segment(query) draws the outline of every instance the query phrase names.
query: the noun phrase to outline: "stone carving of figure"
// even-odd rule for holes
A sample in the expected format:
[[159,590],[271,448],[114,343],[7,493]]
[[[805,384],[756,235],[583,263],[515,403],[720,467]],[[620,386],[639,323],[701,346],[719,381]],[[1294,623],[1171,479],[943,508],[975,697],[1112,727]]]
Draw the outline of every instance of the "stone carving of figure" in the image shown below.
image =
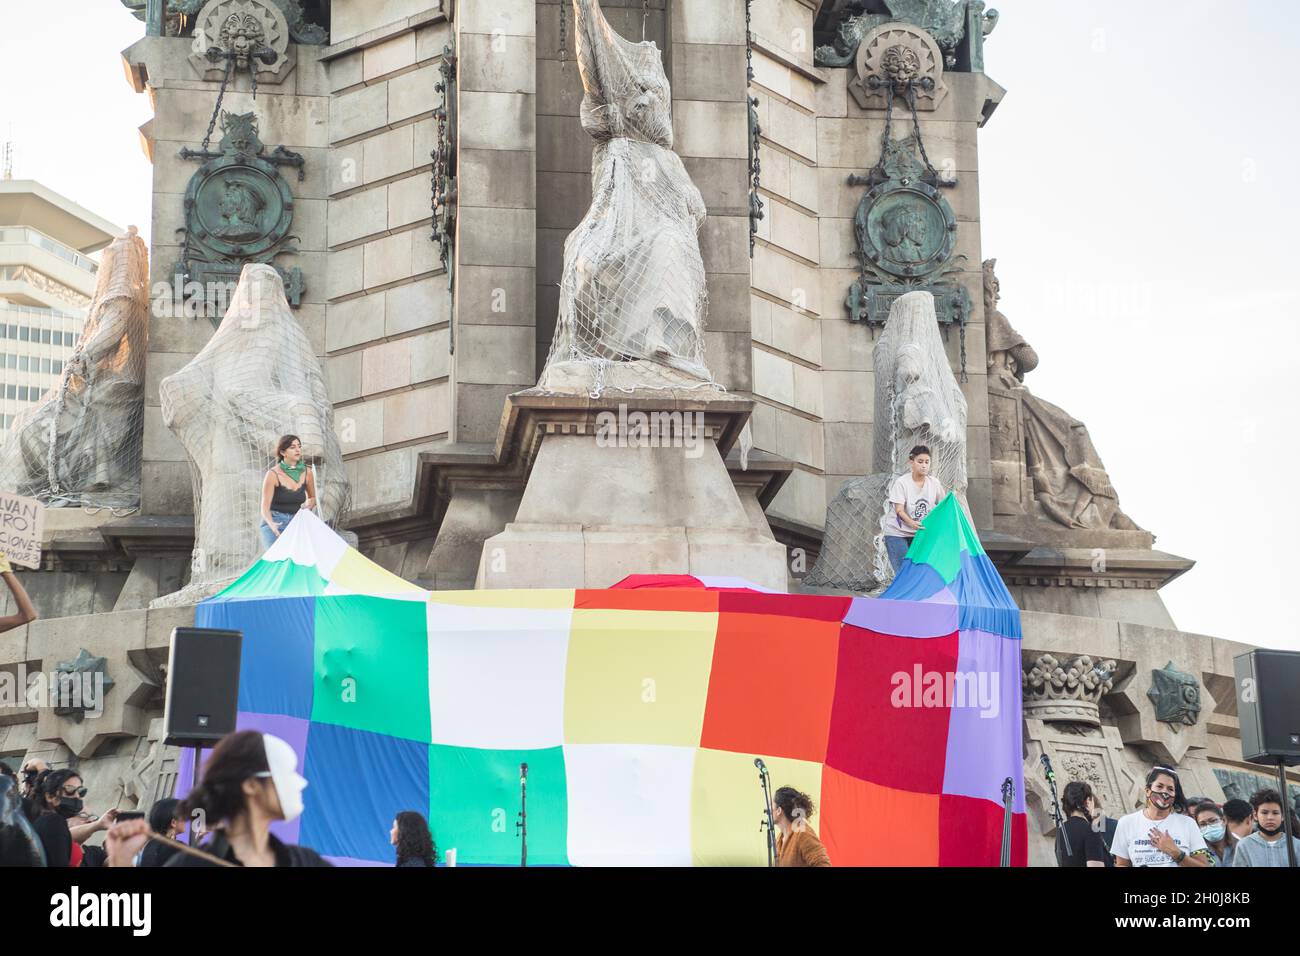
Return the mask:
[[703,354],[703,327],[706,310],[705,276],[696,232],[707,214],[701,197],[673,148],[670,89],[657,45],[650,41],[633,43],[619,36],[608,24],[597,0],[573,0],[577,57],[585,93],[579,114],[583,127],[596,142],[592,157],[593,201],[586,216],[565,242],[556,333],[538,388],[565,391],[579,388],[597,395],[605,386],[618,389],[699,387],[712,384]]
[[40,498],[50,506],[85,506],[133,508],[139,505],[145,362],[148,346],[149,301],[147,251],[134,226],[129,228],[127,236],[116,239],[103,253],[94,294],[80,340],[58,386],[48,391],[39,403],[16,419],[0,448],[0,488]]
[[219,230],[220,237],[234,241],[241,241],[255,238],[261,234],[258,224],[258,219],[266,204],[260,193],[248,183],[242,180],[231,178],[224,183],[224,191],[219,202],[219,210],[223,224]]
[[924,218],[910,205],[899,205],[885,214],[882,220],[882,232],[889,256],[893,261],[905,263],[916,263],[926,258],[926,224]]
[[1001,287],[994,272],[995,258],[983,263],[988,345],[989,383],[1010,391],[1020,402],[1024,412],[1025,466],[1032,483],[1035,500],[1047,517],[1068,528],[1142,531],[1119,507],[1118,497],[1085,425],[1060,408],[1033,395],[1023,384],[1024,376],[1039,365],[1038,355],[996,307]]
[[272,463],[278,438],[286,433],[300,436],[304,459],[317,466],[318,516],[327,521],[337,519],[346,506],[348,486],[322,369],[309,340],[289,309],[280,275],[270,264],[245,264],[221,324],[203,349],[183,368],[160,382],[163,421],[180,440],[192,467],[195,515],[195,545],[190,585],[159,603],[189,603],[239,575],[261,552],[257,530],[263,477]]
[[827,509],[826,527],[818,562],[803,581],[804,585],[866,592],[887,586],[893,573],[883,554],[881,519],[885,516],[887,489],[893,478],[907,470],[910,448],[922,443],[931,449],[932,474],[964,504],[968,482],[966,461],[967,404],[948,361],[936,316],[932,294],[914,291],[898,298],[891,308],[889,318],[873,353],[876,386],[871,475],[847,480]]
[[989,377],[1007,388],[1015,388],[1023,383],[1025,375],[1036,368],[1039,362],[1038,354],[1013,328],[1006,317],[997,308],[1000,297],[1000,284],[995,273],[996,259],[988,259],[983,264],[984,296]]

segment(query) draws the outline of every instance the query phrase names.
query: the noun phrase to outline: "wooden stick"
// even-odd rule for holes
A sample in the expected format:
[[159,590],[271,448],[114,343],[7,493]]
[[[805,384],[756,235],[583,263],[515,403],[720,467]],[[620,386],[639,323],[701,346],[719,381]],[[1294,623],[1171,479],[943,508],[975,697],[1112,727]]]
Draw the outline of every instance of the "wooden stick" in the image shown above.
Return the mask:
[[233,863],[207,852],[158,834],[150,832],[147,837],[152,841],[170,846],[182,852],[216,865],[224,867],[237,867]]

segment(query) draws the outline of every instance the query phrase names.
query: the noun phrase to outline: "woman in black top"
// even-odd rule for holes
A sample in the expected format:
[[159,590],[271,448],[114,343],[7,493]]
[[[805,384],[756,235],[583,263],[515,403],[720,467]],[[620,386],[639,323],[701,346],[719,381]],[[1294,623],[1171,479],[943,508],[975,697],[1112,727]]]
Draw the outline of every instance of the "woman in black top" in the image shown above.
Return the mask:
[[[181,814],[181,801],[175,798],[164,798],[155,802],[148,813],[148,822],[152,831],[175,840],[184,829],[184,818]],[[166,844],[151,841],[143,849],[137,865],[141,867],[161,867],[179,850]]]
[[396,867],[434,867],[436,863],[436,849],[425,817],[416,811],[405,811],[397,814],[390,835],[390,842],[396,847]]
[[260,534],[264,549],[269,548],[301,508],[314,509],[316,493],[313,474],[302,459],[302,445],[297,435],[285,435],[280,438],[276,450],[277,463],[266,474],[262,489]]
[[82,779],[74,770],[62,769],[45,773],[41,782],[36,804],[38,811],[33,827],[42,844],[48,867],[70,867],[73,841],[68,822],[82,811],[87,790],[82,784]]
[[1107,853],[1101,835],[1093,829],[1093,820],[1098,812],[1096,801],[1090,785],[1084,782],[1070,782],[1065,788],[1062,799],[1062,808],[1067,816],[1057,840],[1057,853],[1059,864],[1065,867],[1105,867]]
[[[269,832],[272,821],[295,819],[302,811],[301,793],[307,782],[295,772],[297,758],[289,744],[272,735],[251,731],[237,731],[220,740],[205,764],[202,780],[182,804],[181,811],[187,818],[207,819],[214,836],[199,849],[239,866],[276,867],[322,867],[332,865],[312,849],[283,843]],[[116,824],[108,833],[109,866],[131,866],[151,833],[148,821],[138,819]],[[208,867],[218,865],[179,851],[163,865],[167,867]]]

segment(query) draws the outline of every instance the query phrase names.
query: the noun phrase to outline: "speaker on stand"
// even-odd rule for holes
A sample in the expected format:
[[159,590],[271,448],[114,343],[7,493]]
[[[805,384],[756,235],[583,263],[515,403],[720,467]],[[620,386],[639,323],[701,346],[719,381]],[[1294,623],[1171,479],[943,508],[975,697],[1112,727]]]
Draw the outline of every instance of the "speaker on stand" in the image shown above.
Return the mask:
[[191,790],[198,785],[201,749],[212,745],[235,730],[243,631],[179,626],[172,631],[169,650],[164,720],[165,745],[194,748]]
[[1297,865],[1291,822],[1292,805],[1287,784],[1285,767],[1300,765],[1300,673],[1300,652],[1257,648],[1233,658],[1243,759],[1256,764],[1277,766],[1278,791],[1283,803],[1283,824],[1290,868]]

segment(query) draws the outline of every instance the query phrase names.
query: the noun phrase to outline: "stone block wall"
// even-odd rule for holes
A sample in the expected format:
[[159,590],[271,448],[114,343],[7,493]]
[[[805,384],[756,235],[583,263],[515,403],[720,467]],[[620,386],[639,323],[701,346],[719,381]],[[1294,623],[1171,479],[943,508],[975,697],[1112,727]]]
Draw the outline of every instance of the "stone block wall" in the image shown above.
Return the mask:
[[507,3],[461,3],[457,10],[458,54],[459,185],[456,284],[455,354],[452,362],[454,437],[458,443],[484,444],[494,442],[507,395],[536,383],[535,289],[538,257],[537,96],[536,50],[537,6],[532,0],[513,0]]
[[[816,5],[797,0],[757,0],[751,5],[754,79],[748,91],[758,102],[760,193],[764,208],[756,236],[749,293],[752,345],[755,447],[791,460],[795,468],[768,510],[769,515],[820,533],[828,494],[827,469],[843,474],[862,474],[845,455],[857,441],[846,430],[845,390],[865,388],[861,371],[831,382],[827,370],[843,368],[844,358],[823,341],[827,302],[836,299],[832,289],[828,292],[821,251],[817,156],[818,89],[825,83],[813,61],[812,23]],[[852,412],[870,417],[870,402]]]
[[452,42],[451,27],[437,6],[426,3],[335,4],[333,44],[323,51],[330,99],[328,138],[327,295],[324,340],[325,363],[337,430],[352,486],[354,517],[365,518],[407,506],[412,496],[417,455],[448,440],[453,419],[450,294],[438,244],[432,240],[432,152],[437,141],[434,111],[443,101],[436,87],[443,50]]

